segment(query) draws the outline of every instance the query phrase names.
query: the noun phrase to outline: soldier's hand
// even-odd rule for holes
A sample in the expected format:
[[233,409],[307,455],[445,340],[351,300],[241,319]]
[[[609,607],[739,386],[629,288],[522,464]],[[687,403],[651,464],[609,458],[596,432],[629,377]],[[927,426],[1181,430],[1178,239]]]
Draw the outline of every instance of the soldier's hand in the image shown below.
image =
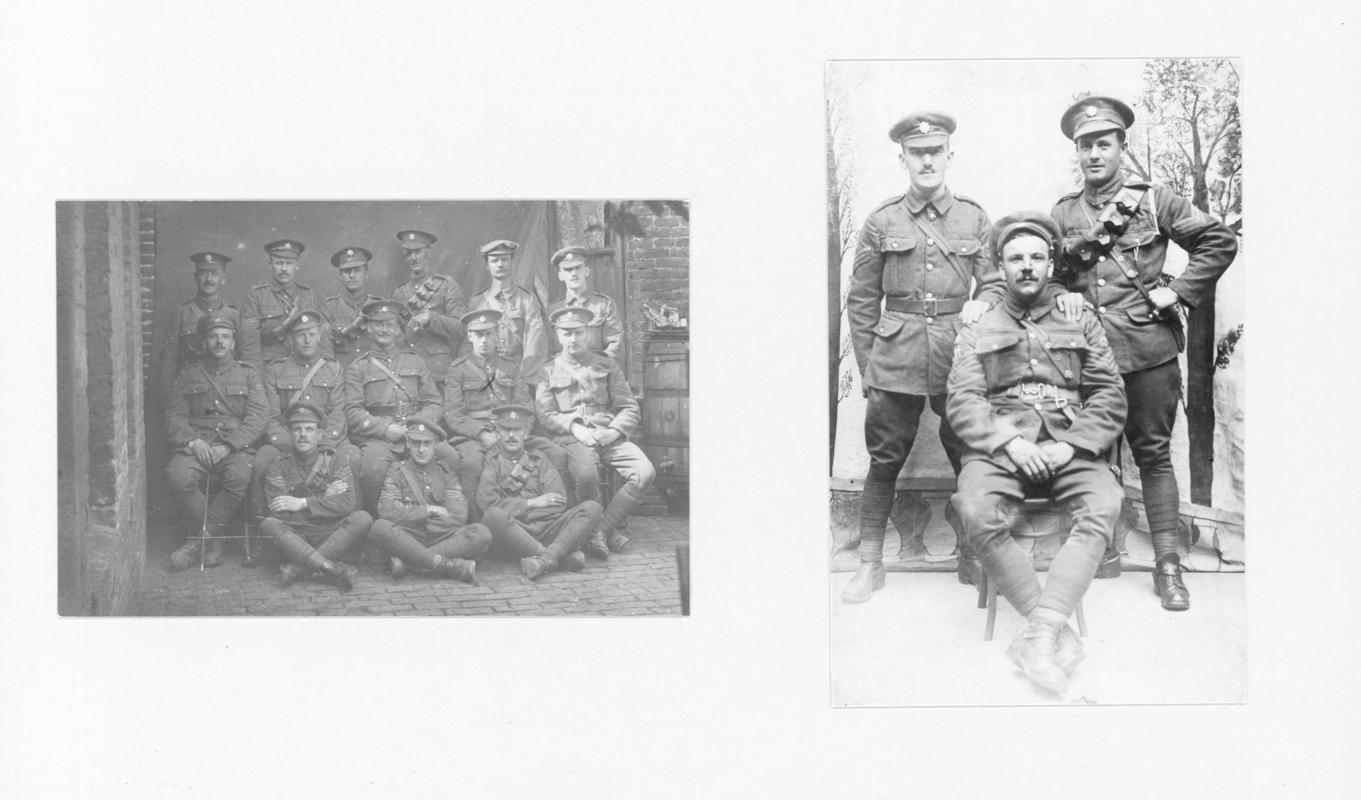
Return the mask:
[[595,446],[597,442],[597,438],[591,429],[579,423],[572,426],[572,435],[581,443],[587,446]]
[[1058,307],[1069,321],[1077,321],[1081,318],[1084,302],[1083,295],[1079,293],[1067,292],[1062,294],[1057,298],[1056,303]]
[[405,427],[397,423],[391,423],[384,431],[383,435],[384,439],[390,442],[395,443],[402,441],[405,436]]
[[565,505],[566,500],[564,496],[555,492],[550,492],[538,496],[527,501],[526,505],[530,508],[547,508]]
[[344,481],[339,480],[331,483],[327,488],[324,494],[325,497],[329,497],[344,493],[348,491],[348,483]]
[[449,510],[443,506],[437,505],[429,505],[427,508],[427,517],[440,518],[449,516]]
[[989,308],[989,302],[981,300],[970,300],[965,303],[960,313],[960,319],[963,324],[972,324],[978,321],[981,317]]
[[605,447],[611,446],[619,441],[623,438],[623,434],[619,430],[612,428],[607,428],[596,434],[596,442],[598,446]]
[[1040,446],[1041,455],[1051,472],[1055,472],[1070,462],[1075,457],[1075,449],[1069,444],[1065,442],[1048,442]]
[[478,434],[479,440],[484,448],[490,448],[496,445],[499,438],[496,432],[492,431],[483,431]]
[[426,327],[429,323],[431,318],[431,313],[427,308],[413,315],[408,324],[408,328],[414,332]]
[[216,464],[218,462],[230,455],[230,449],[225,445],[217,444],[211,446],[210,451],[211,451],[212,463]]
[[213,462],[211,446],[203,440],[199,439],[195,439],[190,442],[188,446],[197,461],[201,464],[206,467],[212,466]]
[[1149,298],[1153,303],[1157,310],[1161,311],[1171,307],[1177,303],[1180,299],[1178,295],[1169,287],[1161,286],[1149,290]]
[[305,498],[294,497],[289,495],[281,495],[269,501],[269,507],[272,512],[287,512],[300,511],[306,508],[307,502]]
[[1004,448],[1007,454],[1025,477],[1033,483],[1042,483],[1048,480],[1051,474],[1049,467],[1046,463],[1038,445],[1018,436],[1007,443]]

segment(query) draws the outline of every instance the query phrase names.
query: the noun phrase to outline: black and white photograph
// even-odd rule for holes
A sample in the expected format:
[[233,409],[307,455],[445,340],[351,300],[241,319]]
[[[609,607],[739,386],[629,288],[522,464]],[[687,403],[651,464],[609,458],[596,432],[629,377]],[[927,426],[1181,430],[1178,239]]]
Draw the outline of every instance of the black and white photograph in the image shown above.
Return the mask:
[[679,615],[688,611],[688,204],[683,201],[619,201],[70,201],[57,204],[60,392],[75,424],[60,429],[62,513],[59,541],[59,603],[62,615],[230,616],[235,615]]
[[1244,279],[1253,264],[1244,240],[1239,62],[1228,57],[1090,60],[832,61],[826,69],[833,702],[834,706],[1201,703],[1245,701]]

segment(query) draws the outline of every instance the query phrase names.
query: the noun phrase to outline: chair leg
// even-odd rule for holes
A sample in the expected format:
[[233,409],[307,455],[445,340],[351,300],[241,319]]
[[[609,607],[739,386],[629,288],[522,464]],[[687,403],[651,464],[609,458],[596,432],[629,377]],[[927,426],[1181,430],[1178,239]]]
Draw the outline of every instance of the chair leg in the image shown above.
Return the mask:
[[988,642],[992,641],[994,632],[997,608],[997,593],[995,584],[988,582],[987,609],[987,614],[984,641]]
[[1076,616],[1078,624],[1079,633],[1084,639],[1088,636],[1083,606],[1083,604],[1080,600],[1076,609]]

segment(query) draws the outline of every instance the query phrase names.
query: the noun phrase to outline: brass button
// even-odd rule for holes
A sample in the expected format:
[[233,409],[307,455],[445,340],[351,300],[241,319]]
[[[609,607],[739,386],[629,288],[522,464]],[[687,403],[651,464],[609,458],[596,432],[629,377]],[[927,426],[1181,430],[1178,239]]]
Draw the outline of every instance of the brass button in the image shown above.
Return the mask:
[[1097,283],[1099,287],[1100,286],[1105,286],[1107,282],[1103,279],[1098,279]]
[[1098,308],[1098,313],[1102,314],[1106,313],[1106,307],[1102,306]]
[[935,244],[933,239],[928,239],[927,241],[927,245],[930,246],[934,246],[934,243]]
[[1033,366],[1037,366],[1038,364],[1037,358],[1036,360],[1032,358],[1029,363]]
[[1104,256],[1098,256],[1098,262],[1104,262],[1107,258]]
[[1064,374],[1065,377],[1070,378],[1072,377],[1072,371],[1070,370],[1064,370],[1063,374]]
[[925,266],[925,270],[929,271],[933,270],[934,266],[933,264],[929,263]]
[[926,322],[929,324],[933,322],[934,318],[929,316],[927,317],[926,318]]
[[1034,407],[1036,411],[1042,411],[1043,407],[1042,403],[1036,403],[1035,402]]

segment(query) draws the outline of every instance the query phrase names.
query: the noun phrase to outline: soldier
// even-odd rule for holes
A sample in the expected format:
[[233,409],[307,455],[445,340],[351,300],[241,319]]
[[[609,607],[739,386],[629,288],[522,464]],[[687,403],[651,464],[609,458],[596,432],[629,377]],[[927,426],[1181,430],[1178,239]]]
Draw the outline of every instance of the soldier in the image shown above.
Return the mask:
[[[294,240],[284,239],[266,244],[267,262],[274,279],[269,283],[252,287],[246,298],[242,314],[242,335],[248,340],[250,352],[259,358],[253,362],[257,367],[287,355],[286,325],[304,310],[316,310],[317,303],[313,289],[296,282],[295,277],[301,255],[306,248],[303,244]],[[329,336],[324,336],[322,347],[323,354],[329,355]]]
[[354,361],[345,372],[345,410],[350,438],[362,453],[359,477],[362,504],[373,513],[378,507],[379,494],[391,464],[402,457],[406,447],[405,426],[418,421],[432,424],[443,414],[439,394],[425,361],[410,348],[399,344],[401,306],[394,301],[380,300],[364,306],[365,327],[374,347]]
[[367,304],[382,299],[367,292],[368,265],[372,259],[372,253],[364,248],[351,246],[342,249],[332,256],[331,263],[337,268],[345,291],[339,295],[327,298],[322,302],[321,310],[330,327],[333,354],[344,369],[372,345],[364,330],[362,310]]
[[323,356],[320,351],[323,320],[318,311],[302,311],[286,326],[284,332],[289,344],[289,354],[266,365],[263,371],[263,382],[269,407],[269,416],[263,441],[256,453],[250,494],[252,521],[257,523],[266,516],[265,474],[270,464],[281,452],[287,453],[293,445],[289,426],[283,412],[296,403],[306,401],[319,407],[325,412],[314,448],[327,453],[339,452],[355,470],[360,460],[359,451],[346,440],[344,374],[337,360]]
[[429,570],[440,576],[477,584],[475,559],[490,547],[493,535],[484,524],[467,524],[467,504],[455,476],[443,462],[435,457],[435,446],[441,434],[437,426],[422,420],[410,422],[405,431],[409,452],[408,459],[391,464],[384,481],[379,506],[379,519],[372,524],[371,537],[388,557],[394,582],[405,574],[408,566]]
[[[1061,118],[1061,129],[1074,143],[1085,186],[1062,197],[1051,212],[1064,237],[1056,277],[1092,305],[1105,329],[1129,399],[1129,412],[1124,432],[1139,471],[1147,517],[1155,553],[1154,590],[1166,610],[1189,609],[1189,593],[1183,581],[1177,547],[1179,492],[1171,462],[1170,443],[1182,383],[1178,355],[1185,342],[1176,303],[1194,306],[1213,294],[1216,282],[1236,257],[1237,241],[1229,229],[1168,188],[1126,179],[1120,169],[1127,129],[1134,121],[1133,111],[1121,101],[1106,97],[1088,97],[1072,105]],[[1164,286],[1160,281],[1169,239],[1188,252],[1190,260],[1183,272]],[[1103,560],[1102,578],[1118,575],[1120,554],[1113,546]]]
[[271,538],[285,560],[281,565],[282,585],[287,586],[306,574],[317,572],[346,592],[351,589],[358,573],[356,567],[339,560],[358,545],[368,531],[374,519],[366,512],[358,509],[358,493],[347,458],[319,449],[319,442],[328,435],[329,415],[322,407],[304,399],[291,406],[286,414],[292,448],[268,465],[264,482],[270,514],[260,525],[261,533]]
[[445,276],[433,274],[431,247],[437,240],[434,235],[420,231],[404,230],[397,235],[404,252],[404,261],[410,272],[410,278],[395,290],[394,299],[405,307],[407,337],[415,352],[423,358],[438,383],[443,381],[463,339],[459,318],[467,311],[461,290],[453,280]]
[[[1054,297],[1046,289],[1060,232],[1051,218],[1041,212],[1022,212],[998,220],[990,249],[1000,258],[1008,292],[1002,303],[960,332],[949,380],[947,416],[966,447],[954,501],[967,536],[999,591],[1028,621],[1008,650],[1008,656],[1037,684],[1058,694],[1067,690],[1067,677],[1084,655],[1081,642],[1066,623],[1091,582],[1106,547],[1110,543],[1124,496],[1105,455],[1117,440],[1125,420],[1126,401],[1105,332],[1090,311],[1071,323],[1058,311]],[[1027,496],[1040,492],[1068,505],[1075,524],[1051,565],[1042,589],[1031,560],[1010,535],[1010,512]]]
[[477,494],[479,504],[486,510],[483,521],[491,531],[497,548],[519,559],[523,575],[532,580],[558,568],[577,572],[585,566],[585,558],[579,549],[598,524],[603,510],[598,502],[589,499],[571,508],[566,505],[565,489],[558,471],[545,456],[526,450],[526,439],[535,421],[534,410],[522,405],[507,405],[495,409],[494,416],[498,437],[496,448],[485,461]]
[[[586,261],[588,249],[578,246],[568,246],[557,251],[551,258],[551,263],[558,268],[558,275],[566,287],[565,297],[550,303],[549,315],[564,307],[585,308],[593,314],[593,322],[585,332],[587,349],[617,360],[622,343],[623,326],[615,301],[606,295],[593,291],[589,280],[591,271]],[[561,348],[554,344],[554,355]]]
[[[198,531],[171,555],[172,569],[187,569],[197,557],[203,566],[220,566],[226,525],[239,508],[250,481],[252,460],[251,447],[264,431],[268,405],[259,375],[251,363],[233,359],[236,320],[224,314],[208,314],[199,319],[197,330],[201,338],[201,356],[181,369],[169,394],[166,415],[168,438],[175,450],[167,467],[168,482],[184,513],[191,518]],[[206,475],[208,494],[215,494],[210,503],[199,483]]]
[[[847,313],[863,389],[868,399],[864,428],[870,464],[862,495],[859,518],[860,568],[841,594],[844,602],[866,602],[884,583],[882,552],[886,522],[895,498],[895,482],[913,447],[923,407],[927,405],[941,418],[939,436],[954,473],[960,472],[960,443],[945,417],[946,385],[954,340],[962,324],[971,323],[1003,295],[995,263],[985,246],[991,226],[987,215],[974,200],[951,192],[944,179],[951,162],[950,135],[957,129],[954,118],[938,112],[916,112],[905,117],[890,128],[889,138],[900,146],[898,160],[909,176],[909,190],[882,203],[870,213],[860,232],[847,298]],[[916,499],[916,531],[899,531],[904,542],[899,558],[921,560],[927,554],[919,539],[929,517],[929,506]],[[961,540],[958,565],[961,583],[976,583],[978,562]],[[946,513],[958,533],[953,506]],[[971,280],[978,286],[971,295]]]
[[[167,405],[174,381],[182,367],[195,360],[202,354],[198,350],[201,339],[197,329],[198,320],[212,312],[231,318],[240,328],[240,313],[236,306],[223,302],[221,292],[226,283],[226,268],[232,259],[214,252],[198,252],[189,257],[195,268],[196,297],[176,308],[170,323],[160,362],[160,398],[163,405]],[[235,359],[258,362],[258,355],[243,351],[243,338],[237,337]]]
[[536,392],[537,413],[546,431],[567,451],[568,467],[574,479],[578,500],[600,501],[597,467],[602,461],[626,479],[603,512],[598,529],[587,539],[586,552],[602,559],[627,547],[628,539],[614,529],[640,506],[644,493],[655,478],[655,468],[640,448],[627,440],[639,423],[639,408],[618,365],[608,357],[591,352],[585,345],[585,330],[592,322],[591,312],[581,307],[563,307],[551,316],[563,352],[549,362]]
[[[519,371],[533,381],[547,358],[548,350],[544,327],[544,309],[538,298],[531,292],[513,283],[513,263],[519,244],[508,240],[496,240],[479,248],[491,277],[491,286],[473,297],[468,305],[470,310],[492,309],[500,312],[496,336],[496,348],[502,357],[516,363]],[[468,352],[468,345],[464,344],[463,353]]]

